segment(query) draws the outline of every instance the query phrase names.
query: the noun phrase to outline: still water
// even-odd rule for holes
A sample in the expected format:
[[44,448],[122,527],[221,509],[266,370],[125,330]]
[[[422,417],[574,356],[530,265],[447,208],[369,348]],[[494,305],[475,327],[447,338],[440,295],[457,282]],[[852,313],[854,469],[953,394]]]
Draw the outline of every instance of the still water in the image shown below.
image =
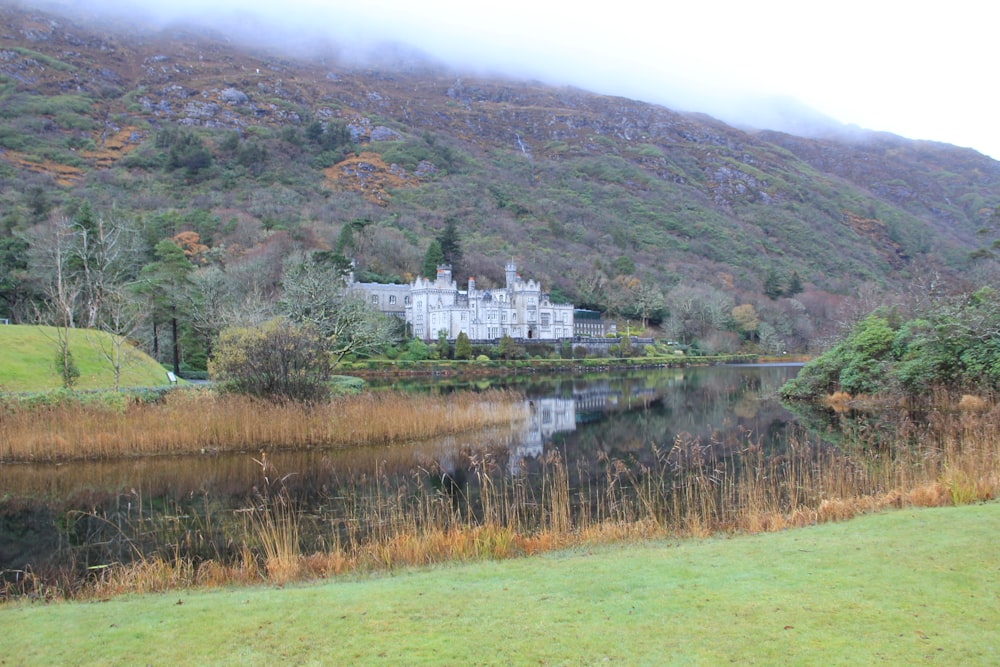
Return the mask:
[[[527,400],[526,418],[503,428],[390,448],[314,449],[295,452],[268,452],[263,444],[247,454],[186,457],[152,457],[120,462],[0,465],[0,570],[11,572],[52,568],[92,568],[163,549],[200,559],[233,557],[237,548],[235,518],[273,493],[289,494],[301,511],[315,518],[303,535],[303,549],[318,548],[344,536],[391,504],[428,494],[451,494],[459,511],[476,514],[480,489],[501,479],[531,479],[555,456],[565,465],[571,489],[597,485],[612,461],[633,470],[651,466],[676,442],[697,443],[712,456],[722,458],[749,446],[779,453],[795,419],[776,399],[777,388],[798,372],[798,366],[723,366],[508,378],[488,381],[520,390]],[[447,392],[460,388],[484,388],[488,380],[464,387],[451,383],[429,381],[415,384],[413,390]],[[381,506],[364,512],[376,495]]]

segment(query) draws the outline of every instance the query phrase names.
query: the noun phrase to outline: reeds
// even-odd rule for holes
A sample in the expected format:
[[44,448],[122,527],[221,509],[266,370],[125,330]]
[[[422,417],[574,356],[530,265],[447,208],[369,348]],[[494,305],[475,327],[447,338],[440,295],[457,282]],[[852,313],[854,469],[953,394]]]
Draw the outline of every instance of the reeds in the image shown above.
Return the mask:
[[240,552],[241,560],[248,560],[255,551],[259,555],[263,573],[270,582],[282,584],[299,579],[303,570],[300,546],[300,513],[295,501],[285,485],[288,477],[272,478],[276,473],[269,461],[266,452],[261,452],[260,458],[254,458],[254,462],[258,465],[263,482],[262,489],[257,491],[253,499],[254,504],[243,513],[248,519],[248,525],[244,526],[245,541]]
[[[90,581],[73,584],[26,576],[19,590],[8,587],[7,595],[29,594],[32,586],[50,596],[54,586],[64,595],[105,595],[117,592],[261,581],[277,582],[456,560],[511,557],[569,545],[612,540],[699,536],[720,532],[762,532],[840,520],[890,507],[956,504],[996,498],[1000,486],[1000,410],[935,412],[920,424],[903,418],[891,432],[860,428],[850,430],[840,448],[832,446],[799,431],[780,453],[767,454],[748,432],[736,443],[720,443],[682,436],[668,446],[653,443],[644,462],[601,456],[591,467],[581,463],[571,466],[553,449],[535,464],[535,473],[510,472],[502,449],[470,453],[465,482],[450,473],[425,470],[394,479],[381,472],[355,477],[312,509],[296,506],[280,484],[277,493],[272,481],[278,473],[258,459],[266,491],[239,515],[249,518],[231,539],[230,555],[196,558],[179,548],[179,535],[163,535],[164,548],[134,562],[118,563],[94,571]],[[427,477],[438,480],[428,493]]]
[[26,407],[13,403],[0,404],[0,462],[21,461],[60,461],[84,459],[104,459],[148,455],[239,451],[327,446],[382,445],[448,435],[510,422],[524,413],[523,404],[515,393],[498,390],[457,393],[445,396],[384,392],[343,397],[321,404],[274,403],[235,395],[220,395],[203,389],[171,392],[159,403],[136,403],[111,408],[70,402],[44,407]]

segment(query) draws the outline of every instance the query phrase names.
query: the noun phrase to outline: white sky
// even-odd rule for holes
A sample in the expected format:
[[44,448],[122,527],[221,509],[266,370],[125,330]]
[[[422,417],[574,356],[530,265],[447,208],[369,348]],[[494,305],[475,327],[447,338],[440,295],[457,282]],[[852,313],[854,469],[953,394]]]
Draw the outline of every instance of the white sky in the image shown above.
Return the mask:
[[1000,160],[1000,132],[994,122],[1000,115],[1000,86],[996,85],[998,56],[996,37],[1000,9],[985,0],[930,2],[886,0],[844,0],[834,3],[782,0],[665,0],[620,0],[613,2],[514,0],[483,2],[472,0],[198,0],[62,0],[78,7],[102,3],[126,9],[144,6],[165,17],[204,11],[207,5],[220,12],[246,12],[260,15],[269,26],[319,32],[358,46],[385,39],[409,44],[458,67],[478,68],[662,104],[676,109],[705,112],[732,123],[760,123],[761,98],[781,97],[796,100],[835,120],[917,139],[927,139],[968,146]]

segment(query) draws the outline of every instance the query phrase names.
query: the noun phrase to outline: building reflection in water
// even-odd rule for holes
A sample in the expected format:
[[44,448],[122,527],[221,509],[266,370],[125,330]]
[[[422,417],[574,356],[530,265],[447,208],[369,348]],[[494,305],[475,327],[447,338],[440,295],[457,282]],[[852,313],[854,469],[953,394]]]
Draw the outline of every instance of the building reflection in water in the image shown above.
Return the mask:
[[658,397],[654,389],[643,387],[633,387],[626,395],[619,383],[600,382],[588,384],[584,390],[574,390],[572,398],[535,397],[527,401],[528,413],[519,436],[515,435],[510,446],[508,469],[512,475],[518,474],[525,459],[542,457],[545,452],[545,446],[551,443],[553,434],[576,431],[577,424],[598,421],[608,413],[632,407],[639,401],[645,405]]
[[527,401],[528,414],[519,438],[512,440],[508,462],[508,470],[514,476],[520,471],[521,463],[524,459],[541,457],[544,453],[545,442],[550,441],[554,433],[576,431],[576,404],[574,399],[546,398],[535,398]]

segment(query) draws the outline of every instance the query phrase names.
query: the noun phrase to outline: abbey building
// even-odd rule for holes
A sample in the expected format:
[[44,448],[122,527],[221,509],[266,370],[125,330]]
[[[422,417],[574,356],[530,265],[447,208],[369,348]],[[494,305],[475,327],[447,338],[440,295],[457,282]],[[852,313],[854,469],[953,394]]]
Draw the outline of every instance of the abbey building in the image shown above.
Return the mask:
[[516,339],[550,341],[572,338],[574,334],[574,308],[572,304],[552,303],[547,293],[542,292],[541,285],[533,280],[522,280],[513,261],[505,265],[505,287],[477,290],[475,279],[470,277],[467,290],[461,291],[452,277],[451,266],[439,266],[434,280],[419,277],[409,285],[387,285],[351,282],[351,288],[364,293],[370,305],[384,312],[403,316],[412,329],[413,336],[427,341],[437,339],[439,331],[445,331],[449,340],[455,340],[462,331],[472,340],[496,340],[506,335]]

